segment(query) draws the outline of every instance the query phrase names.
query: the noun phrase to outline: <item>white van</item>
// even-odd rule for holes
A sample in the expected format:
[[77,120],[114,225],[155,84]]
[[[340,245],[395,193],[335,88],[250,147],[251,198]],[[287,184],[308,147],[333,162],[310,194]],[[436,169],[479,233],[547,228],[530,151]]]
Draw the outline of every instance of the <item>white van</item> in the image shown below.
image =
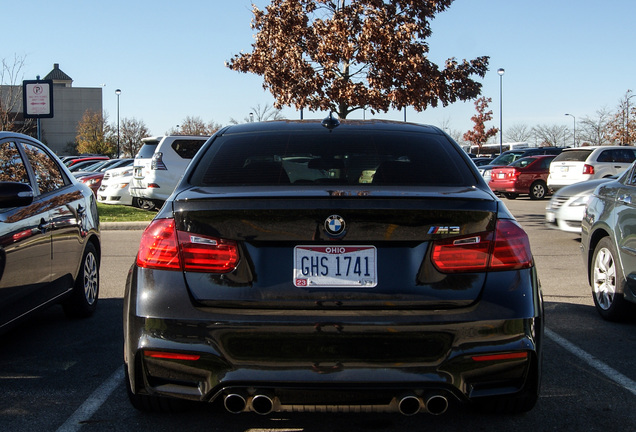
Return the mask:
[[141,139],[144,144],[136,156],[133,166],[133,177],[128,190],[133,197],[133,206],[149,209],[161,206],[166,199],[170,196],[191,160],[203,144],[208,140],[210,136],[190,136],[177,135],[173,136],[153,137]]

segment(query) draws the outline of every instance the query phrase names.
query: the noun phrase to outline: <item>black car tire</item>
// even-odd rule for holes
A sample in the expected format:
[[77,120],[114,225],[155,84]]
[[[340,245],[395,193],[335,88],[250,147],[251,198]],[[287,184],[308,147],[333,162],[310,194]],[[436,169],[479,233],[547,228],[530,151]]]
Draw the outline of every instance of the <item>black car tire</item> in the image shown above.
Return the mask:
[[156,204],[153,200],[134,197],[133,200],[133,206],[141,209],[148,210],[153,210],[156,208]]
[[624,298],[624,291],[626,282],[620,265],[617,260],[618,255],[610,237],[605,237],[600,240],[595,248],[590,268],[590,278],[594,303],[598,312],[605,320],[612,321],[624,321],[629,317],[635,306]]
[[531,185],[529,193],[531,199],[535,200],[544,199],[547,194],[547,186],[544,182],[540,181],[537,181]]
[[508,199],[513,200],[517,198],[518,196],[518,194],[516,193],[503,193],[504,196]]
[[91,316],[95,311],[97,306],[99,293],[99,264],[98,255],[95,246],[89,242],[84,251],[79,271],[69,298],[64,301],[63,308],[66,315],[73,318],[83,318]]
[[139,411],[161,413],[175,413],[184,411],[188,406],[187,401],[179,399],[142,394],[137,394],[133,392],[130,386],[130,380],[127,365],[124,365],[125,375],[125,385],[130,403]]

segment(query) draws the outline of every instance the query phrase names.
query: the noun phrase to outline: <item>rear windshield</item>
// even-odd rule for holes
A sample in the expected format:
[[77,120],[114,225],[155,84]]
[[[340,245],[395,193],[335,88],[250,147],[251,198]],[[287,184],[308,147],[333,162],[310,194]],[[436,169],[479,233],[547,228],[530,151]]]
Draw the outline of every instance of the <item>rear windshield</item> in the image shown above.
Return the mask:
[[136,156],[136,158],[141,159],[147,159],[152,157],[156,148],[158,144],[159,143],[154,143],[152,144],[144,144],[139,151]]
[[554,158],[554,162],[561,161],[565,162],[569,161],[582,162],[586,161],[589,156],[592,153],[593,149],[576,149],[578,150],[564,151]]
[[441,135],[405,132],[384,132],[362,133],[356,132],[322,133],[293,131],[287,132],[228,135],[217,137],[197,166],[191,178],[192,184],[205,186],[244,185],[268,185],[287,184],[300,185],[323,184],[350,185],[369,183],[384,185],[432,185],[469,186],[475,184],[475,178],[468,164],[460,154],[461,150]]
[[191,159],[195,156],[197,152],[205,142],[207,138],[205,139],[178,139],[173,142],[171,146],[174,150],[181,158],[186,159]]

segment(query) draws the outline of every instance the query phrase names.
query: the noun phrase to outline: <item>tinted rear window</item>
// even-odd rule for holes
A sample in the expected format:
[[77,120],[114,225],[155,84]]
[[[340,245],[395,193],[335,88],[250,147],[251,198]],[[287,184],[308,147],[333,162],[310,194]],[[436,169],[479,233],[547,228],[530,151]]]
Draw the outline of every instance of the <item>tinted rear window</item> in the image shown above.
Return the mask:
[[152,144],[144,144],[141,148],[136,156],[136,158],[143,159],[147,159],[152,157],[156,148],[158,144],[159,143],[154,143]]
[[565,162],[572,161],[579,162],[583,162],[587,160],[591,153],[592,153],[593,149],[576,149],[578,150],[564,151],[554,158],[554,162],[560,161]]
[[170,145],[174,150],[181,158],[188,159],[192,159],[207,139],[198,140],[192,139],[177,139]]
[[288,133],[269,133],[228,135],[217,137],[197,166],[192,178],[192,184],[207,186],[240,185],[261,185],[292,184],[297,185],[328,184],[351,185],[369,183],[385,185],[433,185],[466,186],[475,184],[473,172],[460,154],[461,150],[441,135],[405,132],[384,132],[362,133],[340,131],[336,133],[294,132]]
[[627,149],[608,149],[610,150],[605,150],[600,153],[597,158],[597,162],[606,162],[625,163],[629,163],[633,162],[636,157],[633,150]]

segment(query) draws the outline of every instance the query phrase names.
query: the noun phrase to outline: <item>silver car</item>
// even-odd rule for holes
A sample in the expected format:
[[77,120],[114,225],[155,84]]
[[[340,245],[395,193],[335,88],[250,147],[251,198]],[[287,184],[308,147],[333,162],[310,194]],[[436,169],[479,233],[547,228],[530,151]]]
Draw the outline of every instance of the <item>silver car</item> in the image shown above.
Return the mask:
[[589,282],[592,289],[593,299],[598,312],[604,319],[612,321],[621,321],[633,316],[636,309],[636,230],[636,167],[633,165],[618,179],[604,183],[597,187],[589,201],[582,221],[581,242],[583,257],[588,273]]
[[617,177],[599,179],[576,183],[565,187],[555,192],[546,207],[545,220],[546,227],[557,229],[568,232],[581,233],[581,222],[585,213],[585,208],[589,200],[597,186],[617,178]]

